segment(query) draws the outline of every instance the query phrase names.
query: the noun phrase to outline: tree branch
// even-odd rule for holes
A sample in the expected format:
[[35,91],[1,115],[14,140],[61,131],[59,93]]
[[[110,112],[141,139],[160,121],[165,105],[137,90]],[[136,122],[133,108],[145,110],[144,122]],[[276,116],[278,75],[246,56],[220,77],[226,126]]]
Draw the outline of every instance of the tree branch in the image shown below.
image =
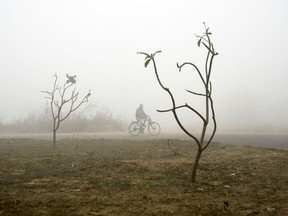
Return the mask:
[[186,91],[192,94],[199,96],[207,96],[205,94],[199,93],[194,92],[186,89]]
[[190,106],[186,103],[185,105],[178,106],[170,109],[164,110],[156,110],[159,112],[167,112],[174,111],[181,108],[187,108],[194,112],[196,114],[201,118],[204,123],[206,122],[205,118],[196,110]]
[[200,71],[196,65],[192,63],[188,62],[186,62],[180,65],[177,63],[177,67],[179,68],[179,72],[181,72],[182,67],[186,65],[189,65],[195,68],[203,83],[205,86],[205,81]]

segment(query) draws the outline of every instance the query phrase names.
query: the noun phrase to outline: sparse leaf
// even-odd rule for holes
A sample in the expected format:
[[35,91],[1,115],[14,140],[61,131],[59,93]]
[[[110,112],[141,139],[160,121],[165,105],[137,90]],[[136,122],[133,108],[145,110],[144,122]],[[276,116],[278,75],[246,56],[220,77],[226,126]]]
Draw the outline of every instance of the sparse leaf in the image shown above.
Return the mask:
[[142,52],[137,52],[137,54],[142,54],[148,56],[150,56],[146,53]]
[[153,57],[158,53],[163,52],[161,51],[157,51],[153,54],[151,54],[151,58],[155,58]]
[[146,59],[145,66],[144,64],[145,68],[146,68],[151,60],[151,59],[150,57],[147,61]]
[[202,39],[201,37],[197,43],[198,47],[200,47]]

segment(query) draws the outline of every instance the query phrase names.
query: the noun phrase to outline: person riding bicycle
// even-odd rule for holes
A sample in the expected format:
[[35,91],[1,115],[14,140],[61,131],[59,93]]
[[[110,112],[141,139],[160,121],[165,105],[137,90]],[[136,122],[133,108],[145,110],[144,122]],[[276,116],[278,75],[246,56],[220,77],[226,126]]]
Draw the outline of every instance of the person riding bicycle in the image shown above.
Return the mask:
[[137,136],[141,133],[143,134],[145,129],[147,128],[147,130],[151,136],[156,136],[160,133],[161,129],[160,125],[156,122],[153,122],[149,116],[144,112],[143,106],[141,103],[140,105],[136,110],[135,116],[137,121],[132,121],[129,125],[128,129],[130,134],[133,136]]
[[136,112],[135,114],[137,122],[139,122],[142,128],[145,124],[147,119],[148,121],[149,117],[144,111],[143,106],[141,103],[137,109],[136,108]]

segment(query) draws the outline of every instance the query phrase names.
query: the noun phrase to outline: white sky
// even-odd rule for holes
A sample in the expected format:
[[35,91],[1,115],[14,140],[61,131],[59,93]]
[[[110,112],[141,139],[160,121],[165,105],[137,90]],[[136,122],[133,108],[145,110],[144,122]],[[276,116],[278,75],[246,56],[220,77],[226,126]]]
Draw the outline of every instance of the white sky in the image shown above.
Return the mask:
[[156,80],[152,67],[144,68],[144,56],[135,54],[140,51],[151,53],[159,50],[163,50],[156,58],[160,75],[165,85],[175,92],[179,104],[193,101],[193,96],[185,93],[185,89],[194,90],[198,80],[192,80],[193,70],[186,69],[182,73],[178,73],[175,63],[189,61],[195,63],[201,68],[205,55],[202,49],[197,47],[197,41],[194,34],[202,34],[204,20],[212,32],[212,38],[215,48],[220,53],[215,58],[212,77],[215,106],[219,128],[224,130],[232,128],[251,127],[267,124],[288,128],[288,105],[287,101],[288,83],[288,63],[287,59],[288,41],[288,1],[284,0],[207,0],[203,1],[183,0],[174,1],[136,0],[77,1],[73,0],[0,0],[0,96],[1,100],[0,111],[0,118],[2,122],[14,121],[42,107],[47,100],[39,90],[51,90],[53,83],[53,74],[56,73],[65,80],[65,74],[77,75],[77,88],[84,96],[90,88],[92,92],[91,101],[103,107],[108,107],[113,114],[128,120],[134,119],[134,113],[140,102],[144,104],[144,109],[154,120],[172,127],[176,125],[171,113],[157,113],[155,109],[169,109],[171,104],[168,94],[161,89]]

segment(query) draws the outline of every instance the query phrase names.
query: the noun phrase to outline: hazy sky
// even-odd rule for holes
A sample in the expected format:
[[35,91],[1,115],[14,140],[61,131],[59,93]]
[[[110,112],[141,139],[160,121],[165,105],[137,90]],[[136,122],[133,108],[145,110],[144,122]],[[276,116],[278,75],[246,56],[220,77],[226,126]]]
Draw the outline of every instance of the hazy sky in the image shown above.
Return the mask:
[[78,1],[74,0],[0,0],[0,96],[1,100],[0,117],[2,122],[12,121],[24,117],[31,112],[39,111],[47,101],[39,90],[51,90],[53,83],[53,74],[57,73],[60,79],[65,80],[65,74],[77,75],[77,88],[84,96],[90,88],[92,92],[90,101],[98,103],[98,108],[107,107],[114,115],[129,120],[134,119],[134,113],[139,104],[143,102],[145,111],[156,121],[163,124],[176,125],[171,113],[157,113],[155,109],[169,109],[171,104],[169,96],[158,86],[152,67],[144,68],[144,57],[135,53],[141,51],[151,53],[159,50],[163,50],[156,58],[160,75],[165,85],[175,92],[179,105],[186,102],[193,103],[194,97],[185,92],[185,89],[195,90],[198,80],[192,80],[194,71],[187,69],[180,73],[176,70],[176,62],[192,61],[201,68],[205,54],[197,45],[195,34],[200,34],[204,31],[203,22],[210,28],[215,48],[219,53],[214,62],[212,80],[216,113],[220,129],[251,127],[267,124],[288,128],[288,61],[287,57],[288,43],[288,1],[284,0],[208,0],[204,1],[182,0],[175,1],[135,0]]

